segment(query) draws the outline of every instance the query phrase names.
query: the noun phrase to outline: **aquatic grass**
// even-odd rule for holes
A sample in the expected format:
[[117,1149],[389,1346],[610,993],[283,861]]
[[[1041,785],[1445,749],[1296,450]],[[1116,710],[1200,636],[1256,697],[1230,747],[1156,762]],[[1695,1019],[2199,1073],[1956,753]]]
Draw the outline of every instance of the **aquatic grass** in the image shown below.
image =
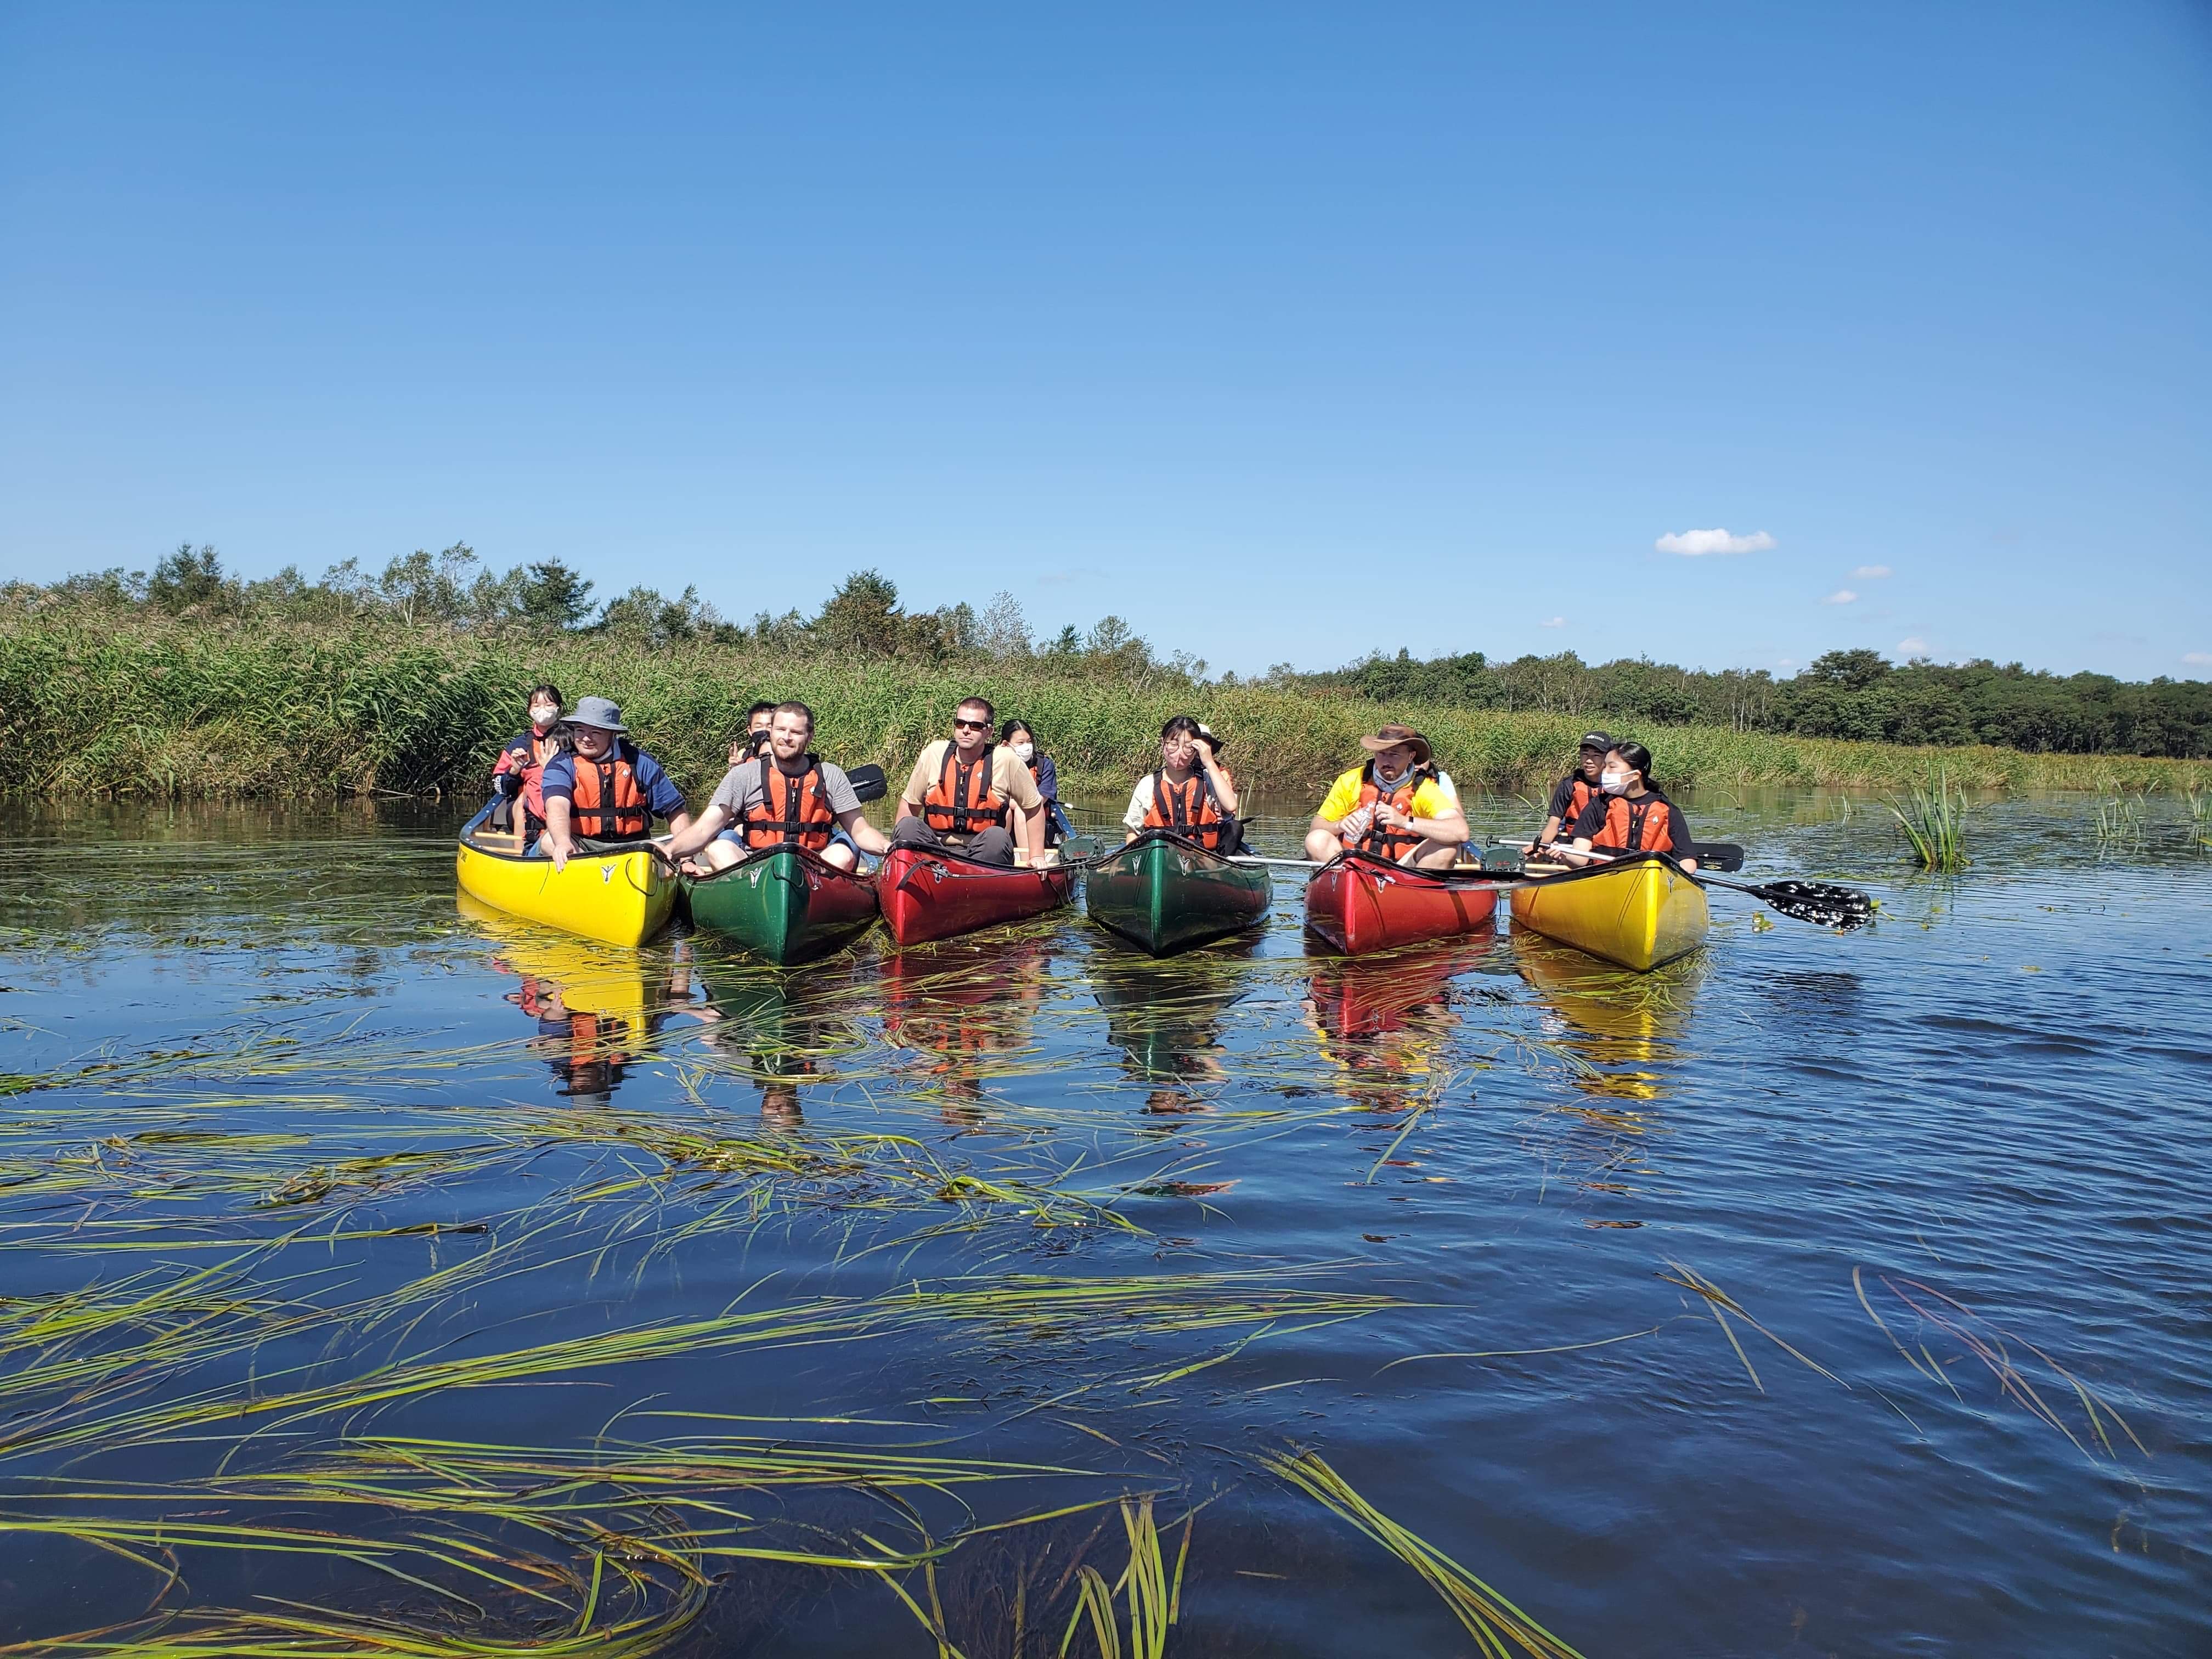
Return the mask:
[[1698,1293],[1722,1329],[1759,1390],[1765,1394],[1764,1385],[1726,1317],[1730,1312],[1804,1365],[1849,1390],[1850,1384],[1812,1359],[1755,1319],[1734,1298],[1711,1281],[1685,1265],[1669,1259],[1666,1265],[1674,1270],[1673,1273],[1661,1273],[1656,1277]]
[[2100,852],[2112,854],[2141,850],[2144,841],[2145,804],[2141,795],[2134,798],[2118,797],[2096,802],[2093,807],[2092,822]]
[[[1120,1659],[1126,1650],[1131,1659],[1164,1659],[1169,1631],[1179,1621],[1181,1592],[1195,1515],[1187,1517],[1171,1579],[1168,1572],[1153,1513],[1154,1498],[1123,1498],[1119,1506],[1128,1547],[1128,1562],[1120,1577],[1110,1584],[1101,1572],[1086,1563],[1078,1566],[1079,1601],[1059,1646],[1059,1655],[1066,1656],[1086,1619],[1103,1659]],[[1118,1593],[1125,1598],[1129,1628],[1126,1649],[1121,1635],[1114,1599]]]
[[2212,850],[2212,790],[2192,785],[2185,790],[2184,801],[2189,825],[2185,833],[2192,849],[2201,853]]
[[1889,807],[1922,869],[1948,873],[1966,868],[1971,862],[1965,851],[1965,828],[1968,807],[1964,786],[1954,792],[1948,767],[1942,767],[1924,780],[1908,784],[1904,799],[1889,798]]
[[[1916,1279],[1878,1274],[1881,1285],[1911,1313],[1918,1325],[1941,1332],[1979,1361],[1996,1381],[2001,1398],[2010,1398],[2035,1419],[2055,1429],[2087,1457],[2096,1455],[2039,1390],[2011,1352],[2014,1344],[2039,1362],[2074,1392],[2089,1435],[2111,1459],[2119,1455],[2105,1424],[2108,1417],[2142,1455],[2149,1454],[2130,1426],[2111,1402],[2038,1346],[1995,1325],[1948,1295]],[[1945,1367],[1916,1335],[1917,1356],[1883,1318],[1868,1295],[1862,1270],[1855,1266],[1851,1279],[1862,1305],[1915,1372],[1943,1385],[1963,1404],[1963,1398]]]
[[1262,1466],[1344,1520],[1413,1568],[1435,1590],[1487,1659],[1507,1659],[1512,1649],[1533,1659],[1583,1659],[1579,1650],[1550,1632],[1479,1577],[1376,1509],[1316,1452],[1304,1450],[1262,1456]]

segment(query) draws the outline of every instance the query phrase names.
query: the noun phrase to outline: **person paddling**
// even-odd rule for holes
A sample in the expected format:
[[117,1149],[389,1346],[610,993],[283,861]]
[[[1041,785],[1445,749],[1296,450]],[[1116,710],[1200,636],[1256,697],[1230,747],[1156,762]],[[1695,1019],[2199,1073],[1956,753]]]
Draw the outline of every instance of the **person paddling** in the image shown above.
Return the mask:
[[1012,866],[1016,831],[1033,867],[1043,864],[1045,808],[1035,779],[1010,747],[991,742],[994,710],[987,698],[963,699],[956,711],[953,738],[935,740],[923,749],[902,793],[899,817],[892,838],[893,846],[952,850],[978,862]]
[[1644,851],[1671,853],[1686,871],[1695,872],[1698,862],[1690,853],[1694,839],[1680,809],[1666,799],[1650,774],[1653,759],[1643,744],[1629,742],[1617,744],[1605,756],[1600,780],[1601,793],[1590,800],[1572,826],[1573,848],[1556,849],[1572,863],[1593,862],[1589,855]]
[[1161,768],[1138,779],[1123,820],[1131,841],[1147,830],[1166,830],[1205,848],[1224,855],[1234,853],[1239,845],[1238,799],[1232,781],[1214,757],[1214,748],[1200,724],[1191,715],[1176,715],[1161,728]]
[[1578,763],[1553,788],[1537,844],[1547,847],[1557,842],[1563,832],[1570,832],[1591,799],[1601,793],[1600,781],[1607,755],[1615,747],[1612,735],[1600,729],[1585,733],[1579,743]]
[[1441,783],[1426,737],[1408,727],[1392,723],[1358,740],[1372,758],[1337,777],[1312,822],[1304,842],[1308,857],[1323,863],[1346,851],[1358,851],[1395,862],[1426,868],[1447,867],[1454,863],[1470,835],[1455,793]]
[[678,834],[690,825],[683,795],[653,758],[628,739],[619,706],[603,696],[580,697],[570,719],[571,747],[548,761],[541,780],[547,826],[535,849],[550,857],[557,871],[588,843],[641,843],[648,839],[653,818],[664,817]]
[[[709,871],[729,867],[754,852],[784,844],[799,844],[840,869],[854,869],[860,850],[878,855],[890,848],[884,836],[862,817],[861,804],[844,770],[811,751],[815,718],[807,705],[794,701],[773,708],[766,756],[741,760],[732,767],[695,823],[660,843],[672,860],[698,853],[698,863]],[[833,838],[842,828],[848,840]]]
[[[492,775],[493,788],[501,799],[493,811],[492,827],[496,830],[519,829],[526,842],[541,832],[544,821],[542,780],[544,765],[565,747],[568,739],[560,726],[563,694],[551,683],[541,683],[532,688],[526,701],[531,727],[508,741],[501,752]],[[521,824],[514,825],[514,804],[519,800],[523,809]]]

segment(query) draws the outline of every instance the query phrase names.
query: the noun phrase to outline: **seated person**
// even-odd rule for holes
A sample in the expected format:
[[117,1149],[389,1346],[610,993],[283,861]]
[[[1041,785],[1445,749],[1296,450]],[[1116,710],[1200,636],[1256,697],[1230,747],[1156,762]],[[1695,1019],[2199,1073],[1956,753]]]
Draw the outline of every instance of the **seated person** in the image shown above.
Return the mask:
[[1045,808],[1034,778],[1010,747],[990,742],[994,712],[988,699],[972,697],[963,700],[956,711],[953,738],[935,740],[923,749],[902,793],[899,818],[891,841],[894,846],[951,850],[978,862],[1012,866],[1015,830],[1018,830],[1031,866],[1043,865]]
[[1618,744],[1604,757],[1600,794],[1590,801],[1572,827],[1573,848],[1553,849],[1574,865],[1593,862],[1592,854],[1649,851],[1672,853],[1685,871],[1695,872],[1698,862],[1689,854],[1695,842],[1681,810],[1668,800],[1650,777],[1651,757],[1643,744],[1631,742]]
[[768,735],[777,705],[766,701],[755,701],[747,712],[745,731],[732,738],[729,746],[727,764],[732,768],[764,753],[768,745]]
[[[490,822],[494,830],[517,830],[527,842],[543,830],[544,817],[541,778],[545,764],[566,746],[568,738],[560,724],[563,696],[556,685],[543,682],[532,689],[527,702],[530,728],[510,740],[503,748],[492,772],[493,788],[500,799]],[[519,821],[514,805],[519,799],[522,809]]]
[[1358,851],[1395,862],[1426,868],[1449,867],[1470,836],[1456,794],[1440,781],[1426,738],[1403,725],[1385,725],[1373,736],[1358,740],[1372,757],[1364,766],[1343,773],[1334,781],[1311,823],[1304,845],[1309,857],[1323,863],[1346,851]]
[[571,747],[547,762],[541,781],[547,825],[535,849],[550,856],[557,871],[586,843],[644,842],[655,817],[665,817],[678,834],[690,825],[683,796],[656,761],[628,739],[619,707],[606,698],[588,696],[580,699],[570,719]]
[[1613,749],[1613,739],[1602,730],[1587,732],[1580,741],[1577,766],[1558,783],[1552,793],[1537,846],[1548,846],[1557,842],[1563,832],[1570,834],[1585,806],[1601,792],[1600,782],[1607,755]]
[[[729,867],[750,853],[793,842],[842,869],[855,868],[860,851],[882,854],[890,844],[863,816],[856,793],[842,769],[810,751],[814,715],[805,703],[787,702],[774,708],[767,756],[741,760],[732,766],[696,822],[661,843],[674,860],[696,853],[698,864],[706,872]],[[832,839],[841,829],[848,840]]]
[[1237,799],[1232,781],[1214,758],[1215,749],[1200,723],[1191,715],[1176,715],[1164,724],[1161,734],[1161,769],[1138,780],[1123,820],[1131,841],[1146,830],[1164,829],[1205,848],[1227,855],[1238,848]]
[[1051,757],[1040,751],[1032,730],[1022,720],[1009,718],[1000,726],[1000,742],[1008,746],[1028,768],[1046,809],[1046,835],[1048,845],[1055,845],[1073,831],[1072,823],[1057,800],[1056,766]]

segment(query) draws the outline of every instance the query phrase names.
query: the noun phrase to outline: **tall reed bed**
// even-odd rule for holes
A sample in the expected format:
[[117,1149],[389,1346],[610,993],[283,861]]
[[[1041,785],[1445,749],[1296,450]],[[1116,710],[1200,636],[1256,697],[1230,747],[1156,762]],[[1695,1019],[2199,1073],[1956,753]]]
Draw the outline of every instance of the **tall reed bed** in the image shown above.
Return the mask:
[[[15,618],[0,626],[0,792],[21,794],[193,796],[463,793],[480,791],[499,744],[520,726],[527,688],[540,678],[620,701],[636,734],[694,793],[720,776],[727,738],[754,697],[801,696],[816,708],[825,748],[846,760],[899,767],[946,726],[957,698],[977,691],[1033,723],[1071,786],[1116,785],[1155,762],[1158,726],[1173,713],[1194,711],[1224,735],[1237,774],[1260,789],[1305,792],[1360,757],[1356,739],[1386,720],[1410,720],[1432,737],[1441,762],[1462,784],[1500,791],[1540,787],[1570,762],[1585,717],[1377,704],[1255,686],[1187,686],[1165,675],[1133,683],[1040,659],[945,664],[800,659],[732,647],[690,644],[653,652],[611,637],[485,638],[394,627],[225,626],[137,620],[99,629],[64,618]],[[1668,783],[1696,786],[1818,785],[1899,789],[1927,775],[1929,750],[1666,726],[1642,731]],[[2212,778],[2206,763],[2108,756],[2056,756],[1977,748],[1942,751],[1947,772],[1964,789],[2184,790]]]

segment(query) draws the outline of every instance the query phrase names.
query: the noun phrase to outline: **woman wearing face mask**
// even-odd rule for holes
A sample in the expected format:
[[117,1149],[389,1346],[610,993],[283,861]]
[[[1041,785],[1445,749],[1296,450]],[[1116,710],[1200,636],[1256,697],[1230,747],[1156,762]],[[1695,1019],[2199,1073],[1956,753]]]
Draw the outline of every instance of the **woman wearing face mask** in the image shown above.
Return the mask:
[[1585,855],[1642,851],[1665,852],[1674,855],[1686,871],[1695,871],[1698,861],[1688,854],[1694,841],[1681,811],[1665,798],[1650,775],[1652,758],[1643,744],[1629,742],[1618,744],[1606,754],[1599,781],[1601,793],[1590,800],[1573,825],[1574,845],[1569,858],[1576,864],[1590,861]]
[[[502,830],[520,827],[526,842],[536,836],[544,824],[542,780],[545,763],[568,747],[567,735],[560,720],[564,700],[559,689],[548,682],[533,686],[528,698],[530,728],[510,740],[501,750],[492,774],[493,788],[501,798],[493,814],[493,827]],[[518,827],[514,822],[514,804],[519,797],[525,810],[525,822]]]
[[1030,728],[1021,720],[1011,718],[1001,724],[999,738],[1028,768],[1046,807],[1047,846],[1056,845],[1072,832],[1072,823],[1057,802],[1056,769],[1051,758],[1041,752]]
[[1214,744],[1195,718],[1180,714],[1165,722],[1161,733],[1161,769],[1138,780],[1123,821],[1130,841],[1148,829],[1168,829],[1212,851],[1229,855],[1236,851],[1240,839],[1237,817],[1239,803],[1232,780],[1214,758]]

